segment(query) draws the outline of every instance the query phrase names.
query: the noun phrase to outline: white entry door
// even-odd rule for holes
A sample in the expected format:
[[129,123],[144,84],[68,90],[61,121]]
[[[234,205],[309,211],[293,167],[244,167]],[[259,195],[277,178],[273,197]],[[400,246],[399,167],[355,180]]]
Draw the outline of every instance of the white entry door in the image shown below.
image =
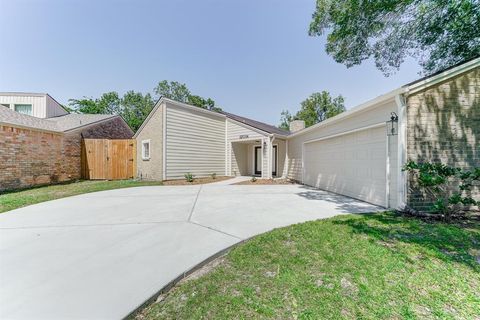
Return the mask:
[[379,127],[360,131],[332,138],[304,144],[304,183],[311,186],[345,195],[379,205],[386,206],[386,137],[385,128]]

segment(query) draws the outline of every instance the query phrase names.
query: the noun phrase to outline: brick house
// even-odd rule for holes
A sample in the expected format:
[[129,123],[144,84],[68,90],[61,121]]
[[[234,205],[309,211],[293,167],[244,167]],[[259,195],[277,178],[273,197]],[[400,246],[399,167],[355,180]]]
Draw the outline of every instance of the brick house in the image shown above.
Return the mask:
[[[60,182],[78,179],[81,177],[81,144],[82,138],[94,138],[127,139],[132,137],[133,132],[120,116],[96,114],[72,114],[57,108],[56,114],[61,114],[51,117],[35,117],[6,106],[5,102],[0,107],[0,191]],[[10,103],[22,111],[26,111],[25,103]],[[32,114],[33,109],[28,109],[28,113]]]

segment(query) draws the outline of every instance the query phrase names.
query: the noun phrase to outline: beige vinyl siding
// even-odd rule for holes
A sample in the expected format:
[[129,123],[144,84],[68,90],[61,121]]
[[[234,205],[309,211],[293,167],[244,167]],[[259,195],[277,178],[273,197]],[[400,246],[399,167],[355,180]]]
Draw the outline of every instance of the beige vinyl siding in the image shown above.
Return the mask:
[[[149,119],[142,130],[139,133],[136,138],[137,148],[137,177],[146,180],[163,180],[163,113],[165,109],[163,102]],[[142,140],[150,140],[150,160],[142,160]]]
[[207,176],[213,173],[220,175],[225,175],[225,119],[223,116],[181,107],[166,102],[166,170],[166,179],[173,179],[184,178],[185,173],[189,172],[198,177]]
[[68,114],[68,112],[57,102],[51,97],[48,95],[46,95],[46,116],[47,118],[59,116]]
[[10,104],[10,109],[15,110],[14,107],[15,104],[32,104],[32,114],[30,115],[40,118],[47,118],[46,109],[46,95],[40,95],[34,96],[30,95],[12,95],[10,96],[6,95],[4,96],[0,96],[0,104]]
[[[227,138],[229,143],[227,145],[227,154],[231,155],[230,161],[227,168],[230,175],[238,175],[243,174],[250,175],[254,175],[253,162],[253,145],[261,145],[265,135],[258,132],[248,126],[227,118]],[[241,140],[249,141],[249,144],[244,144],[236,143],[233,141],[243,141]],[[266,167],[266,159],[264,156],[264,164]],[[255,139],[260,142],[255,143]]]
[[[310,131],[303,134],[297,135],[288,139],[288,178],[293,179],[298,181],[302,181],[302,147],[305,141],[317,139],[330,136],[357,129],[381,123],[385,123],[390,117],[390,113],[393,111],[398,113],[397,106],[393,98],[386,101],[381,102],[369,109],[360,111],[345,118],[337,122],[333,122],[322,125]],[[396,196],[398,187],[397,184],[398,167],[397,158],[397,140],[398,136],[394,136],[390,138],[390,195],[391,205],[394,206],[397,200]],[[384,171],[386,176],[386,172],[385,167],[377,170]],[[386,137],[386,131],[384,133]]]
[[257,138],[260,139],[264,137],[265,135],[258,132],[252,129],[246,125],[240,124],[239,122],[229,119],[227,119],[227,134],[229,141],[236,141],[241,140],[240,136],[248,136],[248,139],[253,139]]

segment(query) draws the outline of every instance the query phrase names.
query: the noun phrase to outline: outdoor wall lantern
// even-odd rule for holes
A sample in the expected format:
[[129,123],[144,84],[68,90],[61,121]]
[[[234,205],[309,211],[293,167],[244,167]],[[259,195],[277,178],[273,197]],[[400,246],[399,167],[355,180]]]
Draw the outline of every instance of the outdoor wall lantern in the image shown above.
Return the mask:
[[391,112],[391,116],[389,121],[386,122],[387,128],[387,136],[391,136],[398,135],[398,116],[395,112]]

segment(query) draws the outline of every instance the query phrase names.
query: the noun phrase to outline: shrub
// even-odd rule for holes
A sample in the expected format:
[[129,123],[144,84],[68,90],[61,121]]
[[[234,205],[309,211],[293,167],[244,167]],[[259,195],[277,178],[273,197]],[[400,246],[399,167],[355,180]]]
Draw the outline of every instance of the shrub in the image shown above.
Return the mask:
[[441,163],[431,163],[429,162],[419,163],[409,160],[401,170],[407,171],[414,175],[418,184],[426,193],[431,199],[435,199],[430,209],[432,212],[442,214],[448,220],[454,214],[464,212],[467,207],[473,205],[480,205],[480,201],[476,201],[470,196],[470,192],[475,183],[480,181],[480,168],[475,168],[471,171],[461,169],[448,166]]
[[194,180],[194,176],[193,174],[188,172],[188,174],[187,172],[184,176],[187,182],[193,182]]
[[257,180],[258,179],[254,176],[252,176],[251,181],[252,182],[256,182]]
[[212,179],[216,179],[217,174],[216,173],[212,173],[211,176]]

